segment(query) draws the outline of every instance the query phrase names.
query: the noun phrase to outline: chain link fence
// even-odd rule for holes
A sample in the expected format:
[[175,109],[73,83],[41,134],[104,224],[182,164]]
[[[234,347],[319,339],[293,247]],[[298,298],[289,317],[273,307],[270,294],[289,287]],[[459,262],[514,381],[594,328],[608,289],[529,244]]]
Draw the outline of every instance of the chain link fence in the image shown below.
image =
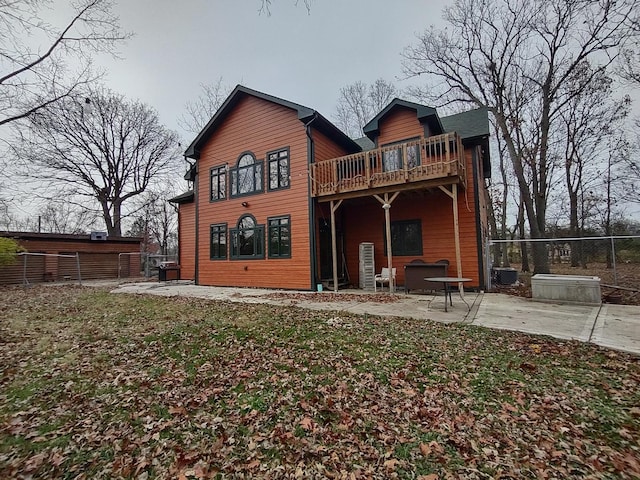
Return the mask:
[[[548,268],[548,273],[566,275],[583,275],[600,277],[603,295],[610,296],[615,302],[619,299],[624,303],[640,304],[640,235],[621,236],[568,238],[490,240],[488,243],[486,264],[489,269],[490,287],[496,288],[505,283],[502,277],[517,280],[517,285],[526,287],[530,286],[530,279],[535,270],[534,255],[538,256],[538,264],[545,263]],[[514,275],[502,275],[506,272]]]

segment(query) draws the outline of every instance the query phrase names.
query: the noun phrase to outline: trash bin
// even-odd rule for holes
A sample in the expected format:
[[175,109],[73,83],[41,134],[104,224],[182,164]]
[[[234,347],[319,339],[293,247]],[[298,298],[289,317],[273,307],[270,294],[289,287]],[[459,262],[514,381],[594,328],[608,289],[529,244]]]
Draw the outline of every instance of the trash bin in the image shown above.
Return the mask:
[[518,273],[516,269],[507,267],[497,267],[493,269],[493,277],[496,284],[505,285],[511,285],[515,284],[518,280]]
[[158,269],[159,275],[159,281],[164,281],[179,280],[180,273],[180,266],[176,262],[172,261],[167,261],[165,262],[161,262]]

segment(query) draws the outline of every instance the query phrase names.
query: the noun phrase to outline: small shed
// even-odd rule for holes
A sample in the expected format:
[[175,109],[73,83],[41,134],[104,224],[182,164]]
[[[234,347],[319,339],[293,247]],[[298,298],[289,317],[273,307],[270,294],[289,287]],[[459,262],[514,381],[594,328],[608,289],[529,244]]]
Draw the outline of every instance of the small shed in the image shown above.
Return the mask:
[[49,281],[78,280],[78,258],[80,265],[80,273],[83,279],[95,279],[127,277],[136,277],[140,275],[140,250],[142,238],[136,237],[109,237],[103,232],[94,232],[90,234],[64,234],[21,232],[0,232],[0,236],[15,240],[29,253],[48,254],[46,255],[30,255],[20,258],[12,265],[0,267],[0,284],[21,284],[25,278],[30,283]]

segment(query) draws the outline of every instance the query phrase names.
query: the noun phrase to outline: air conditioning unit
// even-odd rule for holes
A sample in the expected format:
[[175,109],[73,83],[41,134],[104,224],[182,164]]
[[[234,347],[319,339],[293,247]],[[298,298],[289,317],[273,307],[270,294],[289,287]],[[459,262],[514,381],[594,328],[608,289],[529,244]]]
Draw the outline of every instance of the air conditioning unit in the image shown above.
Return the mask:
[[90,239],[93,241],[106,241],[108,236],[107,232],[103,232],[95,231],[90,233]]
[[374,290],[375,284],[375,271],[374,248],[374,244],[369,242],[364,242],[359,245],[359,287],[364,290]]

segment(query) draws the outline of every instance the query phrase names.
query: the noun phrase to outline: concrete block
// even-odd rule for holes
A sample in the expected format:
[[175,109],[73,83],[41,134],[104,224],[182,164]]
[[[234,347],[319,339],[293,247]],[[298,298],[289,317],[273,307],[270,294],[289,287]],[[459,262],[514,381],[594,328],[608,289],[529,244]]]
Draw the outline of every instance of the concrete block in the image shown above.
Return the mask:
[[534,300],[548,300],[577,303],[591,305],[599,305],[601,301],[600,278],[596,276],[564,275],[547,274],[536,274],[531,277],[532,296]]

